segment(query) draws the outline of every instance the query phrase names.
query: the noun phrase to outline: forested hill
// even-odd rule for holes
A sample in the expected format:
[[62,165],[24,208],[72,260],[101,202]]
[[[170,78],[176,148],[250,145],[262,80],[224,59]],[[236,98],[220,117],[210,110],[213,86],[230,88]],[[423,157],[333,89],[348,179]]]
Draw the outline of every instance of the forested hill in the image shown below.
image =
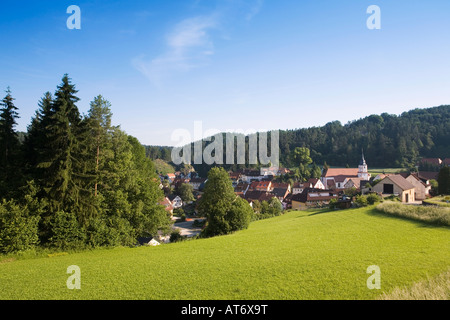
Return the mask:
[[[450,158],[450,105],[436,107],[423,109],[416,109],[396,115],[385,113],[378,115],[371,115],[361,119],[353,121],[343,125],[338,121],[330,122],[324,126],[280,131],[280,161],[283,166],[291,167],[290,154],[297,147],[306,147],[310,149],[312,160],[318,164],[326,163],[331,166],[357,166],[361,156],[361,150],[364,149],[366,160],[371,167],[413,167],[421,157],[431,157]],[[159,158],[170,162],[170,147],[147,147],[147,155],[153,159]]]
[[280,146],[281,162],[286,161],[290,151],[299,146],[311,149],[311,157],[317,164],[325,161],[331,166],[343,166],[347,164],[353,167],[357,165],[363,147],[367,160],[372,167],[412,167],[420,157],[438,157],[443,158],[450,157],[450,105],[437,107],[424,109],[417,109],[405,112],[398,116],[385,113],[378,115],[371,115],[362,119],[356,120],[344,125],[337,121],[329,123],[322,127],[284,131],[280,132]]

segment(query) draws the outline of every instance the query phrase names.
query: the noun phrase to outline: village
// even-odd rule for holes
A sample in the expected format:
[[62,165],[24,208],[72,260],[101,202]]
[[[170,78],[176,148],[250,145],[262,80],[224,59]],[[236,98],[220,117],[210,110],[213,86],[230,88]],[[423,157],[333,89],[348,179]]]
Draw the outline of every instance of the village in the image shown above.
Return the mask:
[[[312,178],[304,182],[297,181],[293,183],[281,182],[283,176],[289,175],[291,171],[285,168],[246,169],[228,172],[236,195],[242,197],[253,207],[257,203],[268,202],[273,198],[278,198],[284,210],[302,210],[327,207],[333,202],[343,209],[355,206],[354,202],[357,195],[375,194],[379,197],[385,199],[395,199],[405,204],[420,205],[425,200],[432,197],[432,181],[438,179],[438,172],[425,171],[371,174],[363,153],[357,168],[324,168],[320,178]],[[166,196],[161,203],[172,216],[173,220],[177,222],[185,222],[186,216],[192,216],[187,224],[188,228],[181,228],[185,236],[191,236],[200,232],[201,228],[195,228],[192,232],[192,226],[196,219],[197,212],[195,206],[196,200],[200,199],[207,179],[199,177],[192,171],[185,175],[181,172],[169,173],[165,175],[160,175],[160,188],[164,190]],[[432,158],[434,159],[422,159],[421,164],[436,166],[450,166],[450,159]],[[192,192],[192,198],[185,202],[176,191],[184,184],[189,185]],[[176,214],[183,211],[182,217]]]

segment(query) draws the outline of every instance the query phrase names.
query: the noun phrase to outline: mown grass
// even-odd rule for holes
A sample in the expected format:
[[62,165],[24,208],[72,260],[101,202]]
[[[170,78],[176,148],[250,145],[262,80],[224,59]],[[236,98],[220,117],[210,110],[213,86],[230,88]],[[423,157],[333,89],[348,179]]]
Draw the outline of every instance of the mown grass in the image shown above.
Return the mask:
[[[339,211],[315,210],[299,212],[291,212],[279,217],[253,222],[248,230],[225,236],[150,247],[102,249],[49,257],[13,260],[0,264],[0,299],[153,299],[222,300],[245,299],[265,300],[302,299],[375,299],[383,292],[388,292],[396,287],[409,286],[428,277],[433,277],[448,269],[450,262],[449,228],[433,226],[419,222],[396,218],[380,213],[372,207]],[[382,290],[368,290],[366,283],[368,276],[366,269],[372,265],[378,265],[381,270]],[[81,270],[81,290],[69,290],[65,283],[69,276],[66,271],[69,265],[78,265]]]

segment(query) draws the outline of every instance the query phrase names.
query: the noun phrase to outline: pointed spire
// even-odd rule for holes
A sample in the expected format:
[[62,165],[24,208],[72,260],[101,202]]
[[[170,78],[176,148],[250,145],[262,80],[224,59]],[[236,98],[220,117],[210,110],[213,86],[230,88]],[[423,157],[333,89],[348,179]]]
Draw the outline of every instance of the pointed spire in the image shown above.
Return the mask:
[[366,165],[366,162],[364,156],[364,151],[362,148],[362,158],[360,164],[361,165]]

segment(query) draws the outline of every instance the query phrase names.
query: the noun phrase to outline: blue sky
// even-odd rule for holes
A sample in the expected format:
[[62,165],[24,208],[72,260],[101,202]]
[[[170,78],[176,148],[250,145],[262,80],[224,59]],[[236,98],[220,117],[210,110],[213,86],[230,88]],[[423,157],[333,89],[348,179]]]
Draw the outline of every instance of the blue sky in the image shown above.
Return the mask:
[[[418,107],[430,107],[450,103],[450,18],[450,0],[417,1],[351,0],[233,0],[59,1],[7,1],[0,5],[0,91],[10,86],[21,116],[17,129],[25,131],[37,107],[37,103],[46,91],[54,92],[64,73],[68,73],[79,90],[79,110],[86,114],[91,100],[100,93],[112,103],[113,122],[145,144],[158,145],[174,145],[170,135],[177,129],[185,129],[193,133],[195,121],[202,121],[203,129],[232,130],[250,130],[291,129],[322,125],[339,119],[342,123],[372,114],[387,112],[396,114]],[[81,30],[68,30],[66,8],[77,4],[81,10]],[[371,4],[381,8],[381,30],[369,30],[365,24],[369,16],[366,11]]]

